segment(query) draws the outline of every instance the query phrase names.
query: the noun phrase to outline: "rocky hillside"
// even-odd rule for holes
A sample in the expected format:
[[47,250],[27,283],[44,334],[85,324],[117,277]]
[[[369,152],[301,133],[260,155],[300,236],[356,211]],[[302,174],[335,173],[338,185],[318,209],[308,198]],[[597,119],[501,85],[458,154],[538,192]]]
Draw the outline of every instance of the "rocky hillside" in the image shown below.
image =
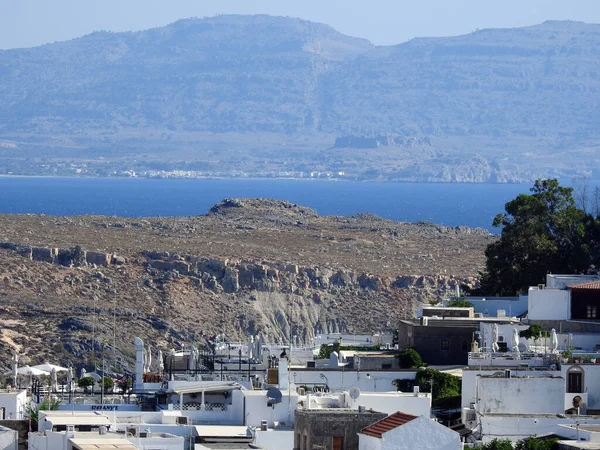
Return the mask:
[[222,16],[211,18],[182,20],[162,28],[126,33],[97,32],[75,40],[26,49],[0,51],[0,173],[108,175],[130,169],[136,172],[186,170],[202,175],[239,176],[305,176],[312,171],[350,178],[385,180],[472,181],[511,182],[550,176],[597,175],[600,113],[596,104],[600,85],[597,56],[600,45],[600,25],[571,22],[549,22],[526,28],[481,30],[464,36],[415,40],[395,46],[376,47],[364,40],[345,36],[325,25],[289,18],[262,16]]
[[0,216],[0,346],[3,356],[0,363],[6,369],[12,351],[20,351],[24,362],[55,358],[63,363],[88,364],[101,355],[103,348],[127,369],[133,360],[133,336],[138,335],[151,344],[169,348],[192,342],[204,343],[217,334],[225,333],[231,341],[261,332],[271,341],[282,342],[291,332],[307,343],[318,333],[393,329],[400,318],[413,316],[419,304],[444,295],[459,285],[473,285],[483,262],[483,248],[494,238],[482,230],[392,222],[367,214],[349,217],[320,217],[311,209],[281,201],[262,199],[228,199],[214,206],[205,217],[129,219],[94,216],[71,217],[23,216]]

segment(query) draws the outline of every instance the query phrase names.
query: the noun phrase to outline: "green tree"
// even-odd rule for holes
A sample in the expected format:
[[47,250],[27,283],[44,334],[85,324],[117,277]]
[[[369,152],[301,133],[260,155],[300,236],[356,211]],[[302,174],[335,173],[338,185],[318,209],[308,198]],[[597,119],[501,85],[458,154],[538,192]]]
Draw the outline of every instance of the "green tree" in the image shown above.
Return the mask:
[[541,440],[531,437],[518,441],[515,446],[515,450],[558,450],[559,448],[558,439],[556,438]]
[[447,398],[460,396],[460,379],[453,375],[429,368],[419,368],[415,377],[415,381],[423,392],[432,392],[432,401],[435,402]]
[[497,215],[493,222],[493,226],[502,228],[500,238],[488,246],[485,252],[486,258],[486,269],[481,275],[481,286],[477,293],[485,295],[514,295],[525,290],[530,286],[545,282],[546,273],[576,273],[587,272],[593,262],[597,247],[592,236],[593,232],[600,236],[597,220],[576,206],[572,194],[573,188],[560,186],[556,178],[547,180],[537,180],[531,190],[532,194],[522,194],[505,204],[505,213]]
[[520,332],[518,336],[523,337],[526,339],[533,339],[536,341],[542,338],[546,338],[550,336],[549,332],[540,326],[541,325],[533,324],[528,328]]
[[495,439],[487,443],[478,445],[479,446],[474,447],[474,450],[513,450],[513,446],[510,440],[503,440]]
[[423,364],[421,357],[417,351],[411,348],[406,348],[399,352],[398,356],[399,362],[401,368],[418,368],[424,365]]
[[81,378],[78,381],[78,387],[79,387],[83,388],[87,393],[89,387],[94,385],[95,381],[93,377],[89,376]]
[[470,302],[465,299],[459,298],[453,298],[448,301],[447,306],[448,307],[471,307],[473,306]]
[[112,390],[114,387],[114,381],[111,377],[105,376],[104,376],[101,381],[105,392],[108,391]]
[[58,410],[62,402],[60,399],[52,399],[45,397],[39,406],[32,402],[28,403],[25,408],[25,412],[26,416],[30,419],[32,431],[37,431],[38,427],[39,417],[39,410]]

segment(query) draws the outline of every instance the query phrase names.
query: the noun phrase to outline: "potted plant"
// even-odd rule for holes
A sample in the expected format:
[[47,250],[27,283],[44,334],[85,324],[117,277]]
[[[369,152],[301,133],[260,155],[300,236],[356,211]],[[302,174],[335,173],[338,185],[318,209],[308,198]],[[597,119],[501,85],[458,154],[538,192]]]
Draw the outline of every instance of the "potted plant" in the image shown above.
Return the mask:
[[595,363],[595,360],[597,360],[590,355],[585,355],[583,358],[583,362],[586,363]]
[[568,349],[560,352],[562,361],[562,363],[566,363],[570,361],[572,358],[572,353],[570,349]]

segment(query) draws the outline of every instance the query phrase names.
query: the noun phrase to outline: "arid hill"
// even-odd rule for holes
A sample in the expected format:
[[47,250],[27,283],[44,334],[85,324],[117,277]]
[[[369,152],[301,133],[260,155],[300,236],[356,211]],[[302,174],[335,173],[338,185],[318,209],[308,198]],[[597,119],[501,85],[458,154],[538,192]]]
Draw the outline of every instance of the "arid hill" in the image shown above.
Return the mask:
[[79,366],[100,358],[104,347],[106,360],[128,369],[133,359],[133,337],[138,334],[153,346],[169,348],[192,342],[204,344],[219,333],[234,341],[260,332],[267,336],[267,341],[284,341],[290,333],[307,343],[318,333],[393,329],[398,319],[414,315],[420,303],[442,296],[459,284],[472,285],[484,262],[483,249],[495,238],[485,230],[445,227],[427,223],[410,224],[385,220],[367,213],[348,217],[319,216],[311,209],[283,201],[264,199],[225,199],[203,216],[135,219],[99,216],[54,217],[39,215],[0,215],[0,344],[3,368],[8,369],[11,353],[19,351],[22,365],[50,359]]

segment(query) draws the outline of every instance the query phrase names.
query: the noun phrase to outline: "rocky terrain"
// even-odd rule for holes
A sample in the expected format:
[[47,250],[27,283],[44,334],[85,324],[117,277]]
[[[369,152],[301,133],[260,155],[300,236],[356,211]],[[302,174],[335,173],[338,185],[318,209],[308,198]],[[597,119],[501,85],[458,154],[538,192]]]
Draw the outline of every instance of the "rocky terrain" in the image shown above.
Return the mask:
[[182,20],[164,27],[125,33],[96,32],[78,39],[31,48],[0,51],[0,174],[101,175],[186,171],[195,176],[250,177],[306,177],[313,173],[327,173],[349,179],[462,182],[529,182],[538,178],[588,176],[600,178],[600,124],[598,54],[600,47],[600,25],[568,21],[552,21],[530,27],[480,30],[464,36],[416,39],[394,46],[375,46],[365,40],[346,36],[325,25],[280,16],[226,16]]
[[0,215],[0,365],[7,370],[12,352],[19,351],[22,365],[48,359],[79,365],[99,361],[104,350],[106,362],[129,369],[134,356],[133,337],[139,335],[154,346],[169,348],[195,342],[204,345],[219,333],[234,341],[261,332],[272,342],[283,342],[291,332],[307,343],[318,333],[391,330],[400,318],[413,316],[419,304],[446,295],[458,285],[473,285],[484,261],[483,249],[495,238],[483,230],[445,227],[427,223],[412,224],[395,222],[364,214],[348,217],[318,216],[313,210],[283,201],[263,199],[227,199],[214,206],[207,215],[194,217],[133,219],[101,216],[55,217],[39,215]]

